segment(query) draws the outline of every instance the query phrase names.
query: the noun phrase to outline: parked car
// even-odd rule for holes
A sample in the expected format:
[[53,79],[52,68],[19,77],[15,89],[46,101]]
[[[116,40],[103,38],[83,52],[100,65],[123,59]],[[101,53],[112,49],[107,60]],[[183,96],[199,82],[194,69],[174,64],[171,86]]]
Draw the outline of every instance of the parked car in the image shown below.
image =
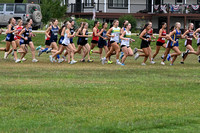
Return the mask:
[[2,27],[8,25],[8,22],[9,18],[13,17],[14,18],[17,20],[20,19],[22,19],[24,24],[26,24],[27,19],[32,19],[33,21],[33,29],[37,29],[40,28],[41,24],[42,17],[40,5],[36,4],[26,3],[0,3],[0,26]]

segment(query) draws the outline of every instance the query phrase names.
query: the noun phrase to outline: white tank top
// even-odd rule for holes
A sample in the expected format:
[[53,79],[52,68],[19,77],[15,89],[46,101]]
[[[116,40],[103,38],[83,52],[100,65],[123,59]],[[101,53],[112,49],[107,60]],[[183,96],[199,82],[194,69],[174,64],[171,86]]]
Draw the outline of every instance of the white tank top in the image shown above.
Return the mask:
[[[69,39],[67,32],[66,34],[66,30],[65,32],[64,39],[62,43],[63,44],[67,45],[70,44],[70,37]],[[70,34],[70,33],[69,32],[69,34]]]
[[114,41],[118,43],[119,43],[120,29],[119,27],[115,28],[116,27],[112,27],[112,30],[111,35],[114,35],[114,37],[111,37],[110,41]]
[[130,40],[122,40],[121,46],[122,45],[130,46],[131,32],[129,30],[129,32],[125,30],[126,34],[125,33],[124,38],[128,38]]

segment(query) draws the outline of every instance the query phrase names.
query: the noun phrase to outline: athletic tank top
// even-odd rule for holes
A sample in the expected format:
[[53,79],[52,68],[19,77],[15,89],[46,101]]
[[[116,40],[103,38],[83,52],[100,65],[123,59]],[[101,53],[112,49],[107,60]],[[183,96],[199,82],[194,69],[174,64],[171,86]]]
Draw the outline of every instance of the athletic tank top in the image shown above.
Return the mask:
[[[107,31],[105,29],[101,34],[102,37],[106,38],[107,36],[106,35]],[[104,40],[104,39],[100,37],[100,41]]]
[[[165,38],[159,37],[157,41],[163,43],[165,43]],[[166,36],[166,30],[163,30],[161,36]]]
[[[96,34],[93,32],[93,36],[92,40],[98,41],[99,39],[99,37],[94,35]],[[97,35],[99,31],[99,30],[100,29],[96,28],[97,30]]]
[[173,36],[172,34],[172,39],[178,43],[179,39],[181,36],[181,31],[178,32],[177,28],[176,31],[176,32]]
[[53,25],[51,31],[50,29],[51,37],[52,40],[57,39],[59,29],[58,26],[55,28],[54,29]]
[[[66,32],[65,30],[64,39],[62,43],[65,44],[70,44],[70,38],[69,38],[67,33]],[[71,34],[71,33],[70,32],[70,34]]]
[[73,35],[75,31],[75,30],[74,26],[73,28],[70,28],[70,32],[72,36]]
[[187,40],[192,40],[193,39],[193,35],[194,31],[193,30],[189,30],[189,33],[186,35],[188,36]]
[[121,45],[124,45],[129,46],[130,44],[131,34],[130,30],[129,32],[126,30],[125,29],[126,34],[125,32],[124,38],[128,38],[130,40],[122,40]]
[[[17,24],[16,28],[17,30],[17,34],[18,34],[22,31],[23,27],[24,26],[18,26]],[[16,35],[15,37],[16,39],[20,39],[20,37]]]
[[[45,35],[45,40],[50,40],[50,38]],[[51,37],[51,32],[49,32],[49,36]]]
[[112,37],[111,36],[110,41],[114,41],[118,43],[119,43],[120,29],[119,27],[115,28],[116,27],[112,27],[112,30],[111,35],[114,35],[114,37]]
[[[30,34],[30,30],[28,28],[28,31],[25,27],[25,31],[22,36],[23,36],[23,37],[28,39],[28,38]],[[22,39],[23,39],[23,38],[22,37]]]

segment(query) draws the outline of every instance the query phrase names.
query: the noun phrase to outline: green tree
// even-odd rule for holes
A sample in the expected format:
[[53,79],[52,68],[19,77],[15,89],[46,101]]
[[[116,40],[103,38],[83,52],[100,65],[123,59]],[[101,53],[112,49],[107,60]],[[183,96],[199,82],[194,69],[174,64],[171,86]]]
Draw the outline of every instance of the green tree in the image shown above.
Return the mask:
[[130,24],[131,22],[132,28],[132,32],[134,32],[136,28],[137,24],[135,17],[132,15],[123,15],[125,16],[121,16],[119,19],[119,22],[122,27],[123,27],[123,24],[124,20],[128,20],[129,22]]
[[40,3],[43,17],[42,22],[46,24],[47,22],[53,18],[58,18],[56,19],[62,18],[65,14],[67,9],[67,5],[61,5],[61,0],[42,0],[41,5]]

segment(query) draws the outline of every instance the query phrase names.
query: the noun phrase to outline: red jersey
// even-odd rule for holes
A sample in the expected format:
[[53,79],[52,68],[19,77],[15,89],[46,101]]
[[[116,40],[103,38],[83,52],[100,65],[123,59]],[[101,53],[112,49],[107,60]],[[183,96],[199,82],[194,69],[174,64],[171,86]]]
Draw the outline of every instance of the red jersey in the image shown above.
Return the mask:
[[49,32],[49,37],[50,35],[49,39],[45,34],[45,40],[50,40],[51,34],[51,32]]
[[[24,26],[18,26],[17,24],[16,28],[18,32],[16,33],[18,34],[22,31],[23,27]],[[15,40],[20,39],[22,39],[20,37],[16,35],[14,38]]]
[[[163,37],[164,38],[160,37],[159,37],[157,41],[163,43],[165,43],[165,38]],[[166,30],[163,30],[161,36],[166,36]]]
[[[99,37],[94,35],[96,34],[93,32],[93,36],[92,40],[98,41],[99,39]],[[97,29],[97,34],[99,31],[99,29]]]

